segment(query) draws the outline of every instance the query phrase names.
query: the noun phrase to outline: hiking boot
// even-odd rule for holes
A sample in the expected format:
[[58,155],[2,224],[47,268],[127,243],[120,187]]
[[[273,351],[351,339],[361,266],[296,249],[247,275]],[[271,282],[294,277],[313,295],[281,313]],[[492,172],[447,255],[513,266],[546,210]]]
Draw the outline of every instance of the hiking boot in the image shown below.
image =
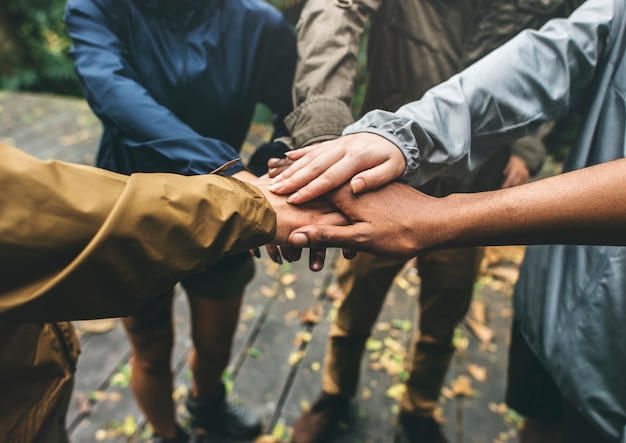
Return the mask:
[[195,399],[190,396],[187,400],[186,405],[190,420],[190,425],[196,428],[200,428],[210,434],[216,434],[239,440],[242,439],[252,439],[258,436],[262,431],[262,426],[258,418],[252,413],[236,405],[229,403],[226,398],[226,392],[224,384],[220,383],[218,390],[213,398],[204,400]]
[[441,426],[437,423],[433,417],[421,417],[401,411],[398,417],[398,421],[401,426],[399,439],[397,439],[397,443],[449,443],[442,430]]
[[166,439],[156,434],[153,435],[151,439],[153,443],[190,443],[190,437],[181,427],[177,425],[176,430],[176,436],[172,439]]
[[294,430],[291,443],[329,443],[337,432],[342,422],[348,422],[350,399],[344,396],[327,394],[322,391],[308,410],[299,417],[294,426]]

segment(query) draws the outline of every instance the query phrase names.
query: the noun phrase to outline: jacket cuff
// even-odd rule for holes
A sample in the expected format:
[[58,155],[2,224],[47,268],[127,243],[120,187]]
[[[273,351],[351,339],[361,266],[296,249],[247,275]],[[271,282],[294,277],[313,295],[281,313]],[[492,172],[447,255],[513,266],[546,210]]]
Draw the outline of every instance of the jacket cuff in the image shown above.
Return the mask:
[[334,139],[340,136],[344,128],[349,125],[354,121],[349,107],[342,101],[338,99],[330,97],[315,97],[306,100],[285,118],[285,125],[292,135],[295,149],[303,147],[313,143]]

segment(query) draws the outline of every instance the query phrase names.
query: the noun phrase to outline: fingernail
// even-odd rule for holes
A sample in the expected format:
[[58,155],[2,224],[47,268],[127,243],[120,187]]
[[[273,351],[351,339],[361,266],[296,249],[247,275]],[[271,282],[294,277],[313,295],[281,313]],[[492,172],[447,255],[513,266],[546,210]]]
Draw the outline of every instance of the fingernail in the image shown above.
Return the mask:
[[281,174],[279,174],[271,180],[270,184],[274,185],[282,181],[283,177],[283,175]]
[[299,247],[307,246],[308,240],[307,236],[303,233],[294,233],[290,240],[290,243],[292,246]]
[[259,249],[254,249],[254,254],[256,258],[261,258],[261,254]]
[[287,203],[292,203],[299,197],[299,193],[297,192],[295,193],[290,195],[287,199]]
[[355,179],[354,179],[350,182],[350,186],[353,193],[358,193],[364,190],[365,188],[365,184],[363,179],[361,178],[357,178]]
[[282,257],[281,257],[280,253],[279,253],[275,255],[275,262],[282,265],[283,263]]
[[275,184],[271,184],[268,188],[271,192],[275,192],[279,190],[283,187],[283,184],[281,183],[277,183]]

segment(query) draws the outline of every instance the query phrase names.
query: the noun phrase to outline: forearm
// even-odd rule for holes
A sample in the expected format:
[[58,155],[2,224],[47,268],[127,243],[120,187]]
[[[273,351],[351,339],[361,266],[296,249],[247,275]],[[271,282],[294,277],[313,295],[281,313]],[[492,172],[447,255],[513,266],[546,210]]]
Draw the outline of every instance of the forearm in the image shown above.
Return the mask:
[[552,21],[539,31],[525,31],[462,72],[428,91],[421,100],[405,105],[393,113],[376,110],[369,113],[345,130],[344,134],[366,131],[375,132],[389,139],[405,153],[408,169],[416,172],[412,183],[423,183],[445,171],[450,174],[462,173],[474,168],[492,154],[493,150],[522,136],[535,129],[543,122],[567,115],[589,92],[589,87],[603,58],[621,19],[612,2],[588,1],[567,20]]
[[370,15],[379,7],[382,0],[358,0],[346,8],[325,0],[308,0],[298,22],[298,48],[299,60],[294,81],[294,98],[296,109],[286,118],[286,125],[293,137],[296,148],[338,137],[343,129],[353,121],[350,109],[353,97],[358,63],[357,62],[360,40]]
[[3,192],[0,198],[4,213],[0,223],[0,320],[31,321],[66,320],[129,315],[149,299],[172,286],[184,276],[204,269],[224,254],[246,250],[272,240],[275,228],[275,213],[259,191],[237,180],[214,175],[190,177],[167,174],[138,174],[128,177],[93,168],[56,162],[44,163],[14,149],[1,146],[3,162],[0,175]]
[[567,173],[509,189],[473,194],[455,194],[443,199],[434,217],[439,220],[440,234],[436,247],[451,247],[476,245],[525,244],[595,244],[626,245],[626,158],[615,161]]

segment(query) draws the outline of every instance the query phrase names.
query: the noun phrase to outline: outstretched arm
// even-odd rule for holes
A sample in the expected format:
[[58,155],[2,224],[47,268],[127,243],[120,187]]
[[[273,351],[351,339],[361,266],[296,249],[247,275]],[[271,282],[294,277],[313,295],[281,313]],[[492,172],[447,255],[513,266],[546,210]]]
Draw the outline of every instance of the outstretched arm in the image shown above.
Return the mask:
[[481,245],[529,244],[591,244],[626,245],[626,159],[620,159],[512,188],[473,194],[453,194],[444,198],[433,198],[402,184],[391,184],[377,191],[355,195],[345,186],[331,194],[330,200],[353,221],[352,225],[342,227],[320,226],[308,226],[293,232],[289,240],[296,246],[345,247],[380,254],[404,257],[410,257],[424,250]]
[[[451,79],[429,90],[421,100],[404,105],[394,113],[375,109],[344,130],[342,134],[369,133],[385,140],[377,144],[391,154],[390,145],[396,146],[403,154],[406,166],[404,174],[412,174],[411,183],[422,184],[438,175],[463,173],[474,168],[492,154],[493,150],[534,130],[543,122],[567,115],[588,93],[598,67],[621,23],[622,11],[613,3],[600,0],[589,0],[567,20],[552,20],[539,31],[525,31],[504,45]],[[343,137],[325,146],[331,154],[333,147],[341,147],[341,158],[321,161],[312,158],[309,151],[275,179],[274,188],[277,192],[287,194],[305,188],[293,202],[301,202],[342,184],[357,173],[373,168],[350,160],[364,148],[353,138]],[[301,172],[311,160],[318,162],[305,173]],[[364,190],[380,185],[375,179],[371,185],[366,181]],[[380,156],[377,161],[381,165],[390,160]],[[395,174],[387,174],[384,179],[393,179]],[[301,155],[296,152],[291,157]]]
[[223,255],[242,251],[272,241],[285,244],[291,231],[311,221],[322,224],[345,223],[344,217],[334,212],[327,202],[315,202],[307,206],[288,205],[285,199],[269,192],[260,181],[251,186],[239,180],[213,174],[189,177],[171,174],[152,173],[127,176],[96,168],[54,161],[42,162],[18,150],[0,144],[0,205],[2,211],[0,229],[0,320],[5,321],[47,321],[126,316],[185,276],[205,269]]

